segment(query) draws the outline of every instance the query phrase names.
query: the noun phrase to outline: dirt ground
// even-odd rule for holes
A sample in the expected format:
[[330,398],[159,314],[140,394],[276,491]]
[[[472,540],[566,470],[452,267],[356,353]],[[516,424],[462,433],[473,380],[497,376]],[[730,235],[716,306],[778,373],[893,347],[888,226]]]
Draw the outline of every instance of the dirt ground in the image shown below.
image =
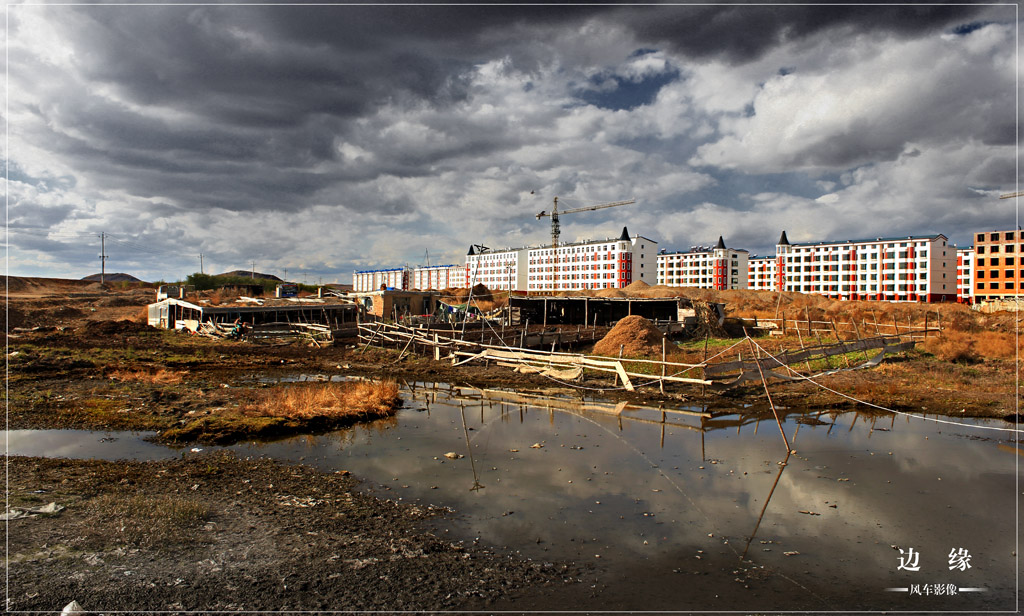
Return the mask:
[[59,513],[15,520],[7,524],[10,611],[35,610],[57,612],[74,599],[87,611],[226,610],[407,610],[480,609],[523,588],[571,583],[573,572],[567,565],[515,559],[474,545],[446,540],[426,528],[430,519],[451,513],[443,509],[384,500],[366,494],[357,480],[345,473],[327,473],[304,467],[218,454],[196,455],[168,462],[111,462],[11,457],[8,475],[11,505],[29,507],[55,502],[66,507]]
[[[449,543],[430,532],[430,519],[448,512],[370,497],[354,478],[259,460],[191,455],[172,462],[115,463],[12,457],[8,472],[11,506],[59,503],[67,508],[58,514],[12,521],[9,526],[10,610],[59,610],[74,598],[88,610],[318,610],[485,609],[491,600],[530,586],[572,584],[577,578],[573,564],[529,562],[482,548]],[[124,286],[116,289],[89,282],[10,277],[7,284],[6,314],[8,429],[81,428],[167,431],[216,417],[284,374],[345,375],[533,390],[568,390],[543,377],[517,374],[506,368],[462,367],[376,348],[362,352],[351,340],[320,349],[297,345],[271,347],[203,338],[144,326],[144,307],[156,297],[153,289]],[[889,408],[933,414],[1014,418],[1017,366],[1005,356],[943,362],[920,350],[887,360],[878,368],[836,374],[819,381],[830,389]],[[634,394],[610,392],[605,395],[637,401],[697,404],[734,410],[749,403],[752,413],[768,408],[761,384],[720,394],[694,386],[669,387],[664,397],[652,386]],[[855,402],[812,384],[772,385],[774,404],[793,407],[856,408]],[[739,317],[770,312],[772,298],[736,296]],[[971,321],[966,326],[1013,331],[1013,316]],[[252,435],[212,429],[196,438],[198,442],[227,442]],[[612,387],[607,379],[584,383],[591,388]],[[764,337],[765,345],[794,344]],[[824,315],[836,306],[815,306]]]

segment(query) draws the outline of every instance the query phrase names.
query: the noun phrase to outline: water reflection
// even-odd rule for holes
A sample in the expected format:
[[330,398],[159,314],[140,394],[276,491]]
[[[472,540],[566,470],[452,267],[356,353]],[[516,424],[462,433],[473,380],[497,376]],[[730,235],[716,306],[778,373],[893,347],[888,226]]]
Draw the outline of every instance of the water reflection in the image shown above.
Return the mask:
[[[636,609],[650,603],[628,603],[645,592],[678,609],[710,607],[688,602],[681,572],[706,574],[730,588],[772,588],[779,593],[814,588],[814,597],[832,608],[957,610],[1008,609],[1014,593],[1014,561],[1016,446],[995,433],[972,431],[970,425],[997,425],[990,421],[967,421],[961,427],[890,415],[778,409],[795,455],[783,451],[774,417],[696,407],[638,406],[586,397],[547,397],[527,392],[475,389],[441,384],[408,383],[405,406],[396,418],[317,436],[299,436],[272,443],[242,443],[231,448],[243,454],[303,461],[327,470],[349,469],[389,497],[454,507],[461,518],[442,529],[459,538],[510,547],[533,559],[572,559],[599,564],[598,571],[630,585],[615,604],[583,598],[569,609]],[[54,434],[10,432],[11,454],[86,457],[171,457],[181,452],[147,444],[131,449],[142,437],[109,433],[117,441],[98,443],[105,433],[67,433],[65,444]],[[985,588],[986,592],[924,604],[883,589],[938,582]],[[897,570],[900,546],[922,553],[922,570],[914,574]],[[951,572],[945,558],[954,547],[971,551],[972,569]],[[778,609],[801,604],[758,601],[753,593],[749,609]],[[90,446],[71,452],[67,444],[87,440]],[[823,581],[841,581],[842,588],[823,589]]]

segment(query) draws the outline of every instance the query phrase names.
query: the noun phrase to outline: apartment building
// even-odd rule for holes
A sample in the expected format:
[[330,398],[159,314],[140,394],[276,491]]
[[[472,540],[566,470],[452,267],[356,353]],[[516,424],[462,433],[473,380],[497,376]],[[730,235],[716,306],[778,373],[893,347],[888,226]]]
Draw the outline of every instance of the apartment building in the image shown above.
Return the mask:
[[974,278],[973,285],[975,301],[1002,299],[1017,296],[1024,281],[1024,264],[1021,260],[1024,249],[1024,232],[1018,230],[978,232],[974,237]]
[[777,257],[773,256],[760,257],[755,255],[748,258],[748,273],[747,288],[751,290],[778,290],[778,276]]
[[410,290],[411,274],[410,268],[405,267],[385,269],[357,271],[353,272],[353,291],[358,292],[363,292],[380,290],[382,286],[399,290]]
[[696,246],[687,251],[661,252],[657,257],[657,284],[678,287],[693,287],[715,289],[746,289],[748,285],[748,251],[740,249],[730,249],[725,246],[724,239],[720,236],[717,244],[714,248]]
[[557,247],[530,247],[495,250],[480,246],[472,246],[467,256],[467,278],[470,284],[483,284],[490,289],[526,290],[531,292],[615,288],[623,288],[637,279],[655,285],[657,274],[657,242],[639,235],[630,237],[625,226],[619,238],[563,244]]
[[924,302],[957,301],[956,247],[949,245],[946,235],[918,236],[790,244],[784,232],[776,249],[779,288],[786,291],[817,294],[840,300],[916,301]]
[[590,289],[623,288],[635,281],[642,281],[652,285],[657,284],[657,241],[638,235],[630,236],[625,226],[621,235],[617,238],[560,245],[556,248],[534,248],[526,250],[527,270],[526,290],[531,291],[556,291]]
[[957,249],[957,263],[956,267],[957,277],[957,302],[969,304],[973,304],[975,296],[974,290],[975,284],[974,272],[975,252],[973,247],[967,248]]
[[492,290],[520,290],[525,288],[527,283],[527,273],[526,262],[528,249],[522,248],[494,250],[480,245],[475,245],[470,247],[466,257],[465,276],[466,282],[461,286],[473,286],[477,284],[482,284]]
[[458,287],[466,287],[466,267],[461,265],[449,265],[422,266],[412,269],[411,288],[418,290],[439,290]]

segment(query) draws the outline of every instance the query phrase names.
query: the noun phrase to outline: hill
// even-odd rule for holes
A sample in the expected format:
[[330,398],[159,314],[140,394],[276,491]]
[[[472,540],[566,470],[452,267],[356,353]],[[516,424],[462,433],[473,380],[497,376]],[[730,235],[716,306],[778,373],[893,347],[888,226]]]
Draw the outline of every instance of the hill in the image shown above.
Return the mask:
[[114,273],[100,274],[98,273],[81,278],[82,281],[99,282],[102,280],[106,282],[144,282],[139,279],[129,274],[123,273]]
[[283,282],[281,278],[273,275],[245,270],[236,270],[216,275],[214,276],[237,277],[252,278],[261,279],[265,279],[274,281]]

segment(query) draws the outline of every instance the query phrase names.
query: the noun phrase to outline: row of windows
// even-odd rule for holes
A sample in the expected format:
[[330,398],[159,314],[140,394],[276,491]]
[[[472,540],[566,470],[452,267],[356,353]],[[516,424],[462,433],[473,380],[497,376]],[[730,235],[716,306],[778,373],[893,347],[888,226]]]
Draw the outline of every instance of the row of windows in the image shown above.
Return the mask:
[[[994,290],[1000,289],[1000,284],[1003,284],[1002,288],[1011,290],[1015,289],[1015,282],[1011,281],[1008,281],[1003,283],[995,282],[988,282],[988,288]],[[976,285],[976,289],[981,290],[986,288],[985,283],[979,281]]]
[[[1000,278],[1000,270],[988,270],[987,278]],[[1004,270],[1004,278],[1015,278],[1015,270]],[[986,270],[977,270],[976,275],[977,279],[982,279],[986,278]],[[1020,270],[1020,277],[1024,279],[1024,270]]]
[[[1000,266],[1000,257],[993,257],[988,259],[988,266]],[[1002,264],[1011,266],[1015,264],[1015,257],[1005,257]],[[986,258],[978,258],[976,264],[979,268],[986,265]]]
[[[987,249],[990,254],[999,253],[1001,249],[1000,245],[988,245],[990,246],[980,245],[975,247],[976,254],[985,254]],[[1005,245],[1002,245],[1002,252],[1007,253],[1012,253],[1016,252],[1016,245],[1012,244]],[[1020,244],[1020,252],[1024,252],[1024,244]]]
[[[1014,241],[1017,237],[1017,233],[1012,231],[1002,233],[998,232],[985,233],[983,232],[976,234],[976,242],[985,242],[986,235],[988,235],[988,242],[1009,241]],[[1020,239],[1024,239],[1024,234],[1022,234]]]

